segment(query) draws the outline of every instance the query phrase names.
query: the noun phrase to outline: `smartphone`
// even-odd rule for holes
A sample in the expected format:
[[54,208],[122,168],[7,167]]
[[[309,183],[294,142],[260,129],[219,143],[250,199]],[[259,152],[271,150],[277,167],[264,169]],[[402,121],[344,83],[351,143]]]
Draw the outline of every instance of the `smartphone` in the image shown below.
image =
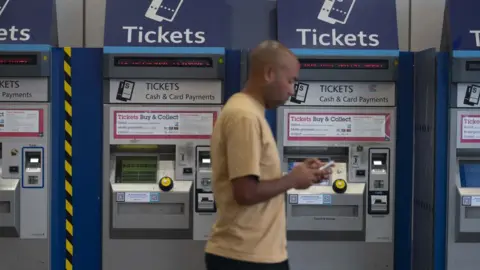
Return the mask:
[[4,11],[8,4],[10,0],[0,0],[0,17],[1,15]]
[[333,166],[334,166],[335,162],[333,161],[329,161],[328,163],[319,168],[319,170],[324,170]]
[[325,0],[325,1],[318,15],[318,19],[326,22],[332,24],[338,23],[342,24],[346,23],[355,3],[355,0]]
[[474,105],[478,105],[480,101],[480,86],[476,85],[469,85],[467,88],[464,99],[464,104],[474,106]]
[[131,100],[132,98],[134,88],[135,84],[134,82],[128,80],[124,80],[119,83],[119,85],[116,96],[117,100],[126,101],[124,102]]
[[160,22],[165,21],[172,22],[175,18],[184,0],[152,0],[150,5],[145,14],[145,17]]
[[291,102],[298,104],[305,103],[306,99],[308,93],[309,85],[304,83],[298,82],[297,82],[294,87],[294,94],[290,99]]

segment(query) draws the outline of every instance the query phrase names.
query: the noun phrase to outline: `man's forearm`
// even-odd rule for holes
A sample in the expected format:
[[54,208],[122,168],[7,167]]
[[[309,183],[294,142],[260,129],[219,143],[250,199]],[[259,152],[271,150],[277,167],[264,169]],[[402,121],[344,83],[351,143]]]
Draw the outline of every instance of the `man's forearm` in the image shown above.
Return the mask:
[[288,190],[292,188],[294,181],[291,180],[288,174],[278,179],[262,181],[258,181],[254,190],[250,192],[248,198],[245,202],[249,205],[260,203],[268,200],[280,194],[284,193]]

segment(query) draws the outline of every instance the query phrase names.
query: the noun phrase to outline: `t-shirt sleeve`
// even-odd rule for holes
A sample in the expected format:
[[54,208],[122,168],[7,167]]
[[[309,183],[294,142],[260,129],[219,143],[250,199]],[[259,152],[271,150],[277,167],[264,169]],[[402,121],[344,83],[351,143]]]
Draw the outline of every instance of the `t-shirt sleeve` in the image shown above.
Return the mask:
[[260,162],[262,150],[261,129],[260,124],[255,116],[249,115],[238,114],[236,115],[230,115],[225,126],[224,134],[226,141],[226,156],[229,176],[230,180],[241,177],[250,176],[255,176],[260,178]]

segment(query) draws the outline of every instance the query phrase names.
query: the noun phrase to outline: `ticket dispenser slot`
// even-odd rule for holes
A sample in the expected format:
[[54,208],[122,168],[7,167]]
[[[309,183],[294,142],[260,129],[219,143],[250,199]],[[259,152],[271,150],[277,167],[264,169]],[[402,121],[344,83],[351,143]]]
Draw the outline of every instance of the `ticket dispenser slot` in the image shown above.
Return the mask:
[[456,198],[457,196],[457,208],[456,206],[457,213],[456,217],[457,221],[456,232],[456,240],[459,242],[480,242],[480,160],[464,158],[460,158],[457,163],[458,172],[457,191]]
[[[287,235],[289,240],[310,241],[360,241],[365,238],[364,227],[365,219],[364,214],[365,184],[349,182],[349,165],[350,147],[283,147],[285,167],[290,170],[294,165],[293,162],[300,162],[309,157],[314,157],[326,162],[331,161],[335,161],[335,166],[332,170],[331,178],[326,181],[313,186],[305,190],[298,190],[292,189],[287,192]],[[339,179],[343,180],[348,183],[348,187],[345,193],[340,194],[335,192],[332,187],[332,183]]]
[[389,161],[390,149],[369,148],[369,172],[368,195],[368,214],[373,215],[385,215],[389,213],[389,184],[390,176]]
[[[115,145],[110,147],[111,158],[110,162],[111,170],[110,177],[112,197],[112,211],[111,234],[112,238],[155,238],[168,239],[174,237],[175,239],[188,238],[191,234],[190,200],[191,194],[191,181],[183,181],[176,178],[175,170],[176,164],[176,145]],[[163,191],[159,188],[160,180],[166,178],[171,179],[174,187],[168,191]]]
[[210,147],[206,146],[196,146],[196,167],[195,192],[194,200],[195,206],[193,236],[193,240],[208,240],[212,226],[215,221],[216,206],[212,189],[212,173],[211,164]]
[[4,153],[6,149],[4,148],[2,143],[0,143],[0,149],[1,147],[0,155],[0,203],[0,237],[19,237],[20,233],[20,179],[11,179],[11,171],[9,174],[8,169],[4,174],[5,167],[3,161],[3,156],[8,157],[10,153]]

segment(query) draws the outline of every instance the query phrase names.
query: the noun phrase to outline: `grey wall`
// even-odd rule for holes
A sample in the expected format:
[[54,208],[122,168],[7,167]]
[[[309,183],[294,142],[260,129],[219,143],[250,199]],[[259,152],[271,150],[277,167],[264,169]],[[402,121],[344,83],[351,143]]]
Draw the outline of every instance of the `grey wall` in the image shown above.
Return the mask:
[[[400,49],[416,51],[432,47],[439,48],[440,44],[445,0],[397,0],[397,14],[399,33]],[[84,45],[88,47],[103,47],[103,37],[105,13],[105,0],[56,0],[59,26],[59,40],[60,46],[80,47]],[[271,38],[275,30],[274,17],[272,13],[276,0],[228,0],[237,8],[233,18],[235,26],[242,29],[233,29],[236,34],[234,38],[234,44],[240,48],[250,47],[262,40]],[[253,2],[258,8],[254,9],[244,8],[246,2]]]

